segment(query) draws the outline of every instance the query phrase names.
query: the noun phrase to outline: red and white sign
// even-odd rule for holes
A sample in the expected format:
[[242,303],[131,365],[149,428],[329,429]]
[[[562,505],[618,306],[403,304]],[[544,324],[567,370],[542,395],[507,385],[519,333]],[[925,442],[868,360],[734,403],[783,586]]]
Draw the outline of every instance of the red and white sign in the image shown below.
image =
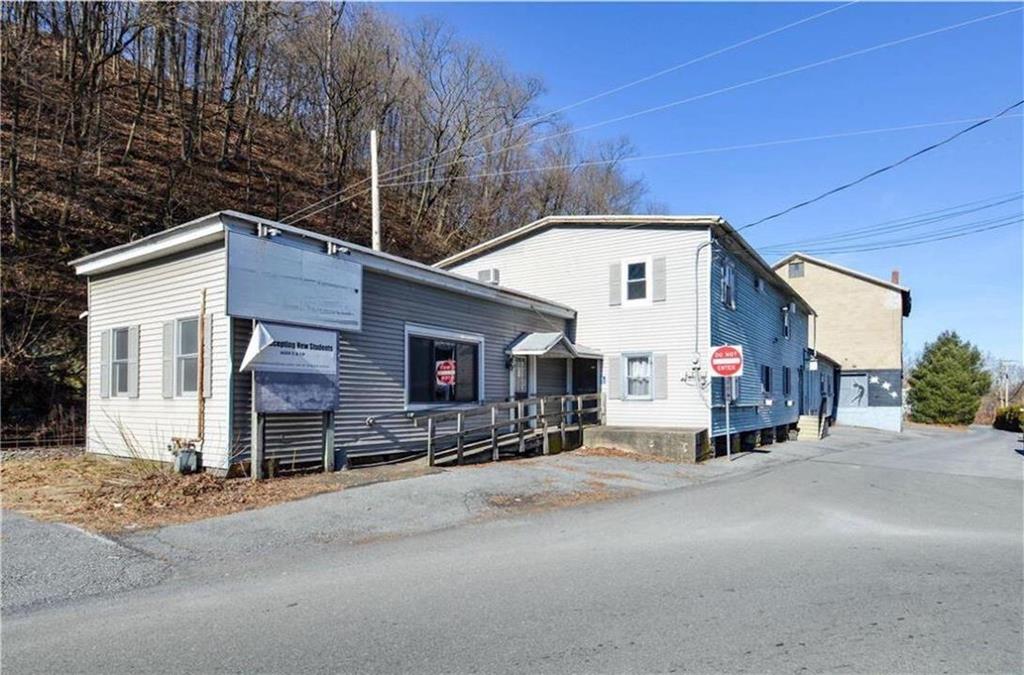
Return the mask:
[[435,372],[437,385],[454,385],[456,381],[456,364],[455,360],[449,359],[445,360],[437,361]]
[[713,376],[724,377],[738,377],[743,375],[743,353],[742,346],[738,345],[725,345],[712,348],[710,363]]

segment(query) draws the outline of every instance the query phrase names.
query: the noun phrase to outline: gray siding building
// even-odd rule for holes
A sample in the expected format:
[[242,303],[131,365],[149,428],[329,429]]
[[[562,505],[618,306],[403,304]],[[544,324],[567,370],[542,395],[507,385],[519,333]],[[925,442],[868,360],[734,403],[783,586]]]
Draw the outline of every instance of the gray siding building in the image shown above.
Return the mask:
[[[516,396],[516,371],[528,371],[530,392],[564,394],[570,365],[581,353],[567,338],[577,313],[571,307],[515,290],[503,288],[292,227],[235,212],[219,212],[140,240],[78,259],[72,263],[89,284],[88,337],[87,442],[89,452],[171,461],[168,447],[175,438],[197,441],[205,467],[224,470],[249,458],[254,377],[241,369],[257,323],[277,318],[241,315],[231,309],[240,294],[257,303],[280,303],[283,312],[308,311],[307,303],[327,317],[338,289],[325,286],[317,271],[330,275],[336,266],[359,271],[351,289],[358,311],[351,328],[337,330],[337,402],[333,417],[335,467],[352,460],[386,456],[425,445],[425,430],[410,420],[410,413],[448,406],[469,406]],[[323,462],[323,413],[297,412],[264,415],[264,457],[285,467]],[[511,354],[513,345],[534,334],[557,336],[560,349],[521,358]],[[231,281],[237,253],[256,243],[261,253],[255,277]],[[281,265],[285,277],[270,277],[278,260],[290,261],[302,253],[302,270]],[[450,368],[451,380],[441,385],[440,363]],[[289,297],[289,290],[305,289],[310,297]]]

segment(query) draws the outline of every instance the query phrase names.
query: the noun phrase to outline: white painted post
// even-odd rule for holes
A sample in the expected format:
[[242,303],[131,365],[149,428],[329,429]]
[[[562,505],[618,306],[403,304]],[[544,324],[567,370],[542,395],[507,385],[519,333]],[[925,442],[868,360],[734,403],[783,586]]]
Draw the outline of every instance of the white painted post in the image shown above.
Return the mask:
[[432,417],[427,420],[427,454],[428,466],[434,466],[435,460],[434,437],[434,420]]
[[372,248],[376,251],[381,251],[380,209],[379,200],[378,163],[378,154],[377,133],[374,128],[370,132],[371,177],[372,234]]
[[457,415],[457,427],[456,431],[457,437],[457,462],[460,466],[463,462],[464,446],[463,434],[464,426],[464,413],[460,411]]
[[493,406],[491,408],[491,435],[492,457],[492,461],[498,462],[499,458],[499,450],[497,436],[498,436],[497,421],[497,407]]

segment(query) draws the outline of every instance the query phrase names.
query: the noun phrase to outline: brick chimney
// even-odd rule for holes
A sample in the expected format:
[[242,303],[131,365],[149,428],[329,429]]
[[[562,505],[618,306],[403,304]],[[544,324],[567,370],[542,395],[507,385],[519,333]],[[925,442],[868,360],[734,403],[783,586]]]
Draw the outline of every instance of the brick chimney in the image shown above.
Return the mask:
[[891,283],[898,285],[900,284],[900,273],[898,269],[893,269],[891,273]]

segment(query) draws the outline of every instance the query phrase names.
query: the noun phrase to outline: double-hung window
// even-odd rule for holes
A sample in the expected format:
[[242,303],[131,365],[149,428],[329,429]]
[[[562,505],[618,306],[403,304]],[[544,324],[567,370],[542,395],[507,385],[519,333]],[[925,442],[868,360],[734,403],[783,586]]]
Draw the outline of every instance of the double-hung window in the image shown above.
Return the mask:
[[411,327],[407,328],[406,363],[406,396],[408,404],[423,405],[478,402],[480,398],[480,383],[482,368],[482,357],[483,338],[434,329]]
[[762,392],[766,394],[770,394],[772,390],[772,370],[770,366],[762,366],[761,372],[762,388]]
[[721,300],[723,304],[731,309],[736,309],[735,280],[735,269],[733,265],[728,263],[721,263]]
[[788,306],[782,309],[783,336],[787,339],[789,339],[791,335],[791,324],[790,315],[791,313]]
[[653,399],[652,364],[652,356],[648,353],[642,354],[624,354],[625,370],[625,391],[627,399],[646,400]]
[[111,331],[110,378],[110,391],[112,396],[126,396],[129,392],[129,328],[118,328]]
[[804,262],[791,262],[788,266],[788,278],[798,278],[804,276]]
[[641,257],[622,260],[621,265],[622,291],[623,304],[648,304],[652,297],[652,263],[650,257]]
[[198,318],[193,318],[178,319],[176,325],[175,348],[175,370],[176,392],[178,396],[185,396],[198,393],[198,367],[199,333]]

